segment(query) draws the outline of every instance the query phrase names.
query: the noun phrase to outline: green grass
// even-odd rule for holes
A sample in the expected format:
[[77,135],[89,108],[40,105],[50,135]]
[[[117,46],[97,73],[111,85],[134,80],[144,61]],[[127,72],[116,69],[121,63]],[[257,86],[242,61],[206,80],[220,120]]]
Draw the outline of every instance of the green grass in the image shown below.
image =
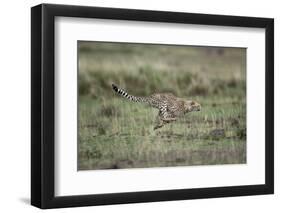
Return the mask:
[[[79,111],[78,170],[99,169],[132,168],[177,166],[227,164],[246,163],[246,92],[245,49],[226,48],[178,47],[171,46],[115,44],[81,42],[79,46]],[[159,130],[153,131],[157,111],[142,104],[130,102],[114,94],[111,88],[113,82],[135,95],[148,95],[154,92],[171,92],[180,97],[198,101],[202,106],[202,111],[187,114],[176,122],[168,124]]]

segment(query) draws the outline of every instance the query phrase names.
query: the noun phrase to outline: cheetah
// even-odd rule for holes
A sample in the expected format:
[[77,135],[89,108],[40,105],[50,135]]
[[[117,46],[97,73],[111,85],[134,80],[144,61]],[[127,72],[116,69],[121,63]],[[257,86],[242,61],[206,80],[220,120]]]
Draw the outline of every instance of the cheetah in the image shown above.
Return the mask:
[[201,105],[195,101],[190,100],[186,100],[182,98],[179,98],[175,96],[171,93],[156,93],[151,95],[147,97],[137,97],[129,94],[125,91],[123,89],[119,88],[114,84],[112,84],[112,88],[116,93],[129,100],[135,102],[145,103],[154,108],[158,109],[159,111],[157,118],[157,123],[153,130],[155,130],[164,126],[164,125],[175,121],[180,117],[187,113],[201,110]]

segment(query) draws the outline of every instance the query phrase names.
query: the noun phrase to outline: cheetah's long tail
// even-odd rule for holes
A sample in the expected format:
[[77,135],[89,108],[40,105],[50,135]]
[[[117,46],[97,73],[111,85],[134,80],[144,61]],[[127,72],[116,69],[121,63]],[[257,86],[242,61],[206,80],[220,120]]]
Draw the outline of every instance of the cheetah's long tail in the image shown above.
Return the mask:
[[142,102],[147,103],[147,98],[143,97],[138,97],[131,95],[130,95],[125,91],[123,89],[119,88],[114,84],[112,84],[112,89],[118,94],[125,98],[129,99],[131,101],[138,102]]

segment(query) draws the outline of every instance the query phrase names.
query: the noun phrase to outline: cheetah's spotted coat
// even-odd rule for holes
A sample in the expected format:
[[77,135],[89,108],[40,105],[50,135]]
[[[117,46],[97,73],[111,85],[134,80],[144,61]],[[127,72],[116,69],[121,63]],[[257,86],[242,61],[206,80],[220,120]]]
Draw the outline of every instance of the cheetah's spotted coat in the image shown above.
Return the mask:
[[123,97],[126,98],[131,101],[145,103],[154,108],[157,108],[159,111],[158,118],[158,122],[154,129],[157,129],[162,127],[166,124],[170,122],[175,121],[181,116],[187,113],[195,111],[200,111],[201,109],[201,105],[195,101],[187,100],[175,96],[171,93],[156,93],[151,95],[147,97],[138,97],[131,95],[130,95],[122,89],[118,88],[116,85],[112,84],[112,87],[115,92],[119,94]]

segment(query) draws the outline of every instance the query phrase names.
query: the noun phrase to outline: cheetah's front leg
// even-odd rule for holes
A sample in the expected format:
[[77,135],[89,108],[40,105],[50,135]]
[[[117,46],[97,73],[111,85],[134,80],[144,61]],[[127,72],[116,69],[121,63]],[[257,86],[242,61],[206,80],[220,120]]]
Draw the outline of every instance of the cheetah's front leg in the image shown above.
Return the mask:
[[157,124],[154,128],[154,130],[155,130],[164,126],[164,124],[163,120],[159,119],[158,118],[158,123]]
[[160,108],[158,118],[158,124],[154,127],[154,131],[155,130],[164,126],[164,125],[173,121],[176,121],[176,118],[171,116],[167,111],[167,108],[165,104],[164,106]]
[[173,121],[176,121],[176,118],[164,118],[166,119],[162,118],[159,118],[158,121],[157,125],[154,127],[154,131],[155,130],[164,126],[164,125]]
[[165,122],[168,123],[174,121],[176,121],[176,118],[172,117],[168,118],[164,118],[162,119],[164,123]]

